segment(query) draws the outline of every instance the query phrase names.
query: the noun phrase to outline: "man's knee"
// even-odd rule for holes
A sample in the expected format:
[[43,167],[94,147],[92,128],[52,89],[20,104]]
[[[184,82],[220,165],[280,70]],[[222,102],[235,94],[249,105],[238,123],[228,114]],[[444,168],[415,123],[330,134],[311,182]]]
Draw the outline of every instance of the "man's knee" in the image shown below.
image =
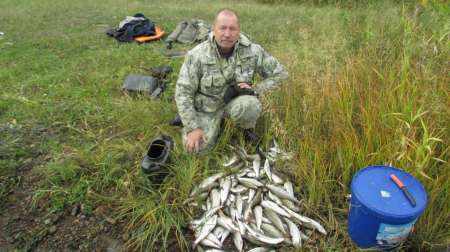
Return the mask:
[[246,128],[254,127],[254,126],[262,111],[262,106],[259,100],[255,96],[243,95],[245,96],[240,96],[231,101],[229,105],[228,113],[231,119],[236,122],[240,126]]

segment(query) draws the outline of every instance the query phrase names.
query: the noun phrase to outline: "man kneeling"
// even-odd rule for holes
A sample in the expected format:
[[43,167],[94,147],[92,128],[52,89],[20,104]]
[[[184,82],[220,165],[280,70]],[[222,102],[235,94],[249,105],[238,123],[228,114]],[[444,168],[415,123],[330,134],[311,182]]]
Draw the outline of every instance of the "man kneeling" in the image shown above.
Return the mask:
[[[247,37],[240,33],[240,25],[236,13],[228,9],[217,12],[213,27],[213,32],[209,34],[208,40],[200,44],[188,52],[180,72],[176,87],[175,98],[179,114],[183,123],[183,141],[187,152],[195,152],[206,151],[212,148],[215,144],[219,135],[222,118],[226,115],[240,127],[244,130],[244,134],[251,135],[262,110],[261,104],[257,97],[266,91],[277,87],[281,81],[287,78],[288,74],[282,65],[259,45],[251,42]],[[264,80],[253,86],[255,74],[260,75]],[[227,99],[232,92],[235,91],[236,96]]]

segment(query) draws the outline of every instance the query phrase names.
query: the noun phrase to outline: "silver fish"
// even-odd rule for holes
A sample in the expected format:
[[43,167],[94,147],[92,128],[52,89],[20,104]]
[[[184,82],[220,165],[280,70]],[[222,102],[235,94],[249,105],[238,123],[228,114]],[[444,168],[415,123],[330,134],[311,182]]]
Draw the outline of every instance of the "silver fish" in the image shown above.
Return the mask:
[[249,171],[248,173],[247,171],[246,177],[251,178],[257,178],[256,173],[255,175],[254,171]]
[[242,251],[243,249],[243,242],[241,234],[239,232],[235,232],[234,234],[233,232],[233,240],[234,244],[238,251]]
[[258,179],[260,175],[261,159],[259,155],[258,156],[257,154],[257,158],[254,159],[252,163],[253,170],[255,174],[255,175]]
[[267,200],[263,200],[261,203],[261,206],[265,208],[268,208],[272,210],[278,214],[279,214],[286,217],[290,217],[290,214],[285,210],[275,203],[271,201]]
[[273,149],[269,149],[269,152],[267,154],[268,157],[272,157],[271,158],[276,160],[277,158],[278,160],[278,156],[279,154],[274,150],[276,149],[271,148]]
[[206,238],[202,239],[204,240],[201,240],[200,244],[201,244],[205,246],[211,247],[219,249],[221,248],[220,244],[216,244],[216,243]]
[[274,226],[284,234],[286,234],[287,233],[284,227],[283,223],[281,219],[276,212],[273,211],[269,209],[263,209],[263,211],[264,213]]
[[223,207],[219,206],[218,207],[212,208],[205,213],[203,218],[205,219],[205,220],[214,215]]
[[248,232],[244,233],[246,234],[242,234],[242,235],[245,239],[249,241],[253,244],[261,246],[267,246],[267,244],[256,239],[256,237]]
[[231,179],[230,177],[226,177],[223,181],[221,188],[220,195],[220,200],[222,206],[226,201],[231,188]]
[[263,185],[262,183],[255,179],[247,178],[238,178],[239,183],[240,183],[245,186],[250,188],[257,189],[258,187],[262,187]]
[[284,184],[284,187],[286,191],[291,197],[295,197],[294,195],[293,186],[291,182],[290,181],[286,181]]
[[215,189],[212,189],[210,193],[211,203],[211,207],[213,208],[221,206],[221,196],[219,190]]
[[283,205],[283,204],[282,200],[270,191],[269,191],[267,195],[268,198],[274,202],[279,205]]
[[267,223],[263,223],[261,226],[261,228],[264,232],[266,234],[269,236],[277,238],[282,238],[284,237],[283,233],[280,232],[277,228],[272,225]]
[[261,242],[272,245],[276,245],[284,241],[286,239],[282,238],[273,238],[265,235],[253,229],[248,225],[244,223],[245,228],[249,231],[248,234],[252,236],[254,236],[255,239],[260,241]]
[[236,208],[230,206],[229,208],[228,206],[229,211],[229,215],[232,220],[235,221],[239,219],[240,219],[240,215],[239,217],[236,209]]
[[261,229],[258,229],[258,228],[254,222],[255,221],[250,221],[252,222],[246,223],[255,230],[257,230],[259,232],[263,233]]
[[254,196],[255,196],[256,192],[257,191],[253,189],[249,189],[247,202],[250,203]]
[[211,234],[210,232],[206,238],[207,239],[211,241],[219,247],[215,247],[217,248],[221,248],[222,246],[222,245],[219,239],[211,232]]
[[243,222],[239,220],[235,221],[237,222],[239,230],[240,233],[243,234],[245,233],[245,226]]
[[296,213],[288,208],[284,206],[280,206],[294,218],[293,220],[297,220],[298,223],[309,228],[314,229],[325,235],[327,234],[326,230],[324,229],[322,225],[321,225],[316,221],[310,218]]
[[252,211],[253,206],[254,206],[260,203],[262,196],[261,197],[262,193],[261,188],[257,190],[255,195],[253,198],[247,205],[244,212],[244,216],[243,216],[245,221],[249,221],[248,220]]
[[284,180],[283,182],[283,179],[273,172],[272,173],[272,179],[273,183],[279,185],[279,184],[283,184]]
[[250,215],[252,212],[252,207],[251,209],[250,204],[248,204],[244,211],[243,217],[244,221],[248,221],[250,217]]
[[204,213],[202,217],[201,218],[196,220],[192,220],[191,223],[194,226],[200,226],[204,224],[209,218],[217,213],[217,211],[222,207],[215,207],[217,208],[213,208]]
[[216,237],[220,238],[225,230],[225,228],[221,227],[223,226],[217,225],[212,232]]
[[273,181],[272,176],[269,160],[266,158],[264,165],[264,170],[267,177],[270,181]]
[[233,156],[224,163],[223,164],[224,167],[230,167],[234,165],[241,160],[240,159],[235,153]]
[[245,169],[241,170],[238,174],[237,172],[236,176],[239,180],[240,177],[243,177],[247,175],[247,173],[251,170],[247,169]]
[[224,205],[227,206],[229,206],[233,204],[233,203],[230,198],[231,197],[228,197]]
[[238,183],[238,182],[235,176],[232,176],[230,177],[231,181],[231,188],[235,187]]
[[222,245],[223,243],[229,235],[231,232],[229,230],[225,229],[221,236],[220,240],[221,242]]
[[300,230],[298,228],[293,222],[288,219],[290,218],[284,218],[285,221],[288,225],[293,246],[296,248],[300,248],[302,246],[300,234]]
[[236,205],[237,215],[239,219],[242,219],[243,202],[242,198],[240,194],[239,193],[236,197],[236,203],[235,201]]
[[274,185],[268,184],[265,186],[272,192],[279,197],[284,199],[288,199],[296,203],[301,203],[294,197],[290,196],[288,192],[287,192],[283,189]]
[[236,198],[234,194],[229,194],[228,199],[231,200],[229,201],[233,203],[233,201],[234,203]]
[[206,202],[206,209],[209,210],[211,209],[212,205],[211,198],[208,198]]
[[286,206],[287,207],[295,212],[299,212],[300,210],[300,208],[295,205],[292,201],[285,199],[280,200],[282,201],[282,205]]
[[279,153],[283,152],[282,151],[279,146],[275,139],[272,139],[272,147],[269,149],[273,149],[275,152]]
[[222,172],[215,174],[207,178],[200,183],[199,187],[200,189],[209,188],[209,186],[225,175],[223,172]]
[[262,217],[262,222],[265,223],[270,223],[268,224],[272,223],[269,219],[263,216]]
[[240,146],[239,146],[235,149],[237,150],[237,154],[242,158],[240,159],[246,160],[248,157],[249,156],[244,148]]
[[216,182],[212,182],[212,183],[207,185],[207,186],[203,188],[197,187],[193,189],[190,195],[190,197],[195,197],[197,195],[207,191],[210,190],[210,189],[218,186],[218,183]]
[[256,224],[258,229],[261,229],[262,219],[262,214],[263,210],[261,206],[257,205],[259,206],[255,206],[255,208],[253,210],[254,215],[256,220]]
[[270,249],[263,247],[257,247],[255,248],[254,248],[246,252],[270,252]]
[[291,153],[288,153],[281,149],[279,145],[278,145],[274,140],[273,145],[270,149],[269,147],[269,152],[273,154],[276,159],[281,158],[279,159],[286,160],[293,158]]
[[217,220],[217,224],[223,227],[231,232],[237,232],[239,231],[238,227],[234,225],[233,220],[228,217],[224,215],[225,214],[219,212],[219,216]]
[[242,185],[238,185],[236,186],[231,188],[230,191],[236,194],[237,194],[243,193],[248,190],[248,187],[246,187]]
[[[205,222],[201,228],[199,233],[195,236],[198,238],[194,241],[194,247],[202,241],[203,239],[207,237],[210,232],[214,229],[217,223],[217,219],[218,219],[217,215],[214,215]],[[206,246],[208,246],[207,244]]]
[[304,233],[301,231],[300,232],[300,238],[303,240],[308,241],[309,240],[309,236],[308,236]]

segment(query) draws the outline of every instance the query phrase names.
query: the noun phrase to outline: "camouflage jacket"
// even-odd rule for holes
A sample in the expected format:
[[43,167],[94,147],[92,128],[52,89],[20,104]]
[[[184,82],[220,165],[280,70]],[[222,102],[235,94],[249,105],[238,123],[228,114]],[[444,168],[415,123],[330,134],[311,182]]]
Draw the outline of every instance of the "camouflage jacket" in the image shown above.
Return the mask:
[[191,50],[187,54],[184,63],[181,68],[178,80],[176,85],[175,98],[178,110],[184,125],[188,132],[199,127],[197,120],[197,111],[202,112],[214,112],[225,106],[223,99],[226,88],[233,83],[240,82],[254,83],[255,75],[259,74],[263,80],[255,85],[254,89],[257,94],[261,94],[266,91],[274,88],[278,86],[280,82],[288,77],[288,73],[280,63],[273,57],[266,52],[260,45],[252,43],[247,37],[241,34],[239,39],[236,44],[232,55],[227,59],[220,57],[212,32],[210,33],[208,39]]

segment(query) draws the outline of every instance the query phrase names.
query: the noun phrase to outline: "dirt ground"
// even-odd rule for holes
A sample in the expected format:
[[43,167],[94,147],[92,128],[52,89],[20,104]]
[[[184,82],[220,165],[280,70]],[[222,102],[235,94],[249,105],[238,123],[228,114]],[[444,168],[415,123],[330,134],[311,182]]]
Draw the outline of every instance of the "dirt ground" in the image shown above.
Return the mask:
[[121,250],[124,242],[126,241],[127,237],[121,235],[120,227],[120,223],[116,223],[113,219],[104,216],[104,210],[101,206],[96,208],[93,214],[89,215],[83,212],[82,206],[77,205],[66,209],[60,213],[49,213],[45,208],[40,205],[33,207],[32,194],[35,184],[40,178],[36,176],[28,176],[32,172],[29,170],[21,170],[20,185],[10,192],[0,214],[0,250],[24,249],[28,251],[41,250],[69,250],[102,251],[106,250],[111,251],[117,251]]
[[26,160],[22,166],[15,170],[15,174],[9,176],[3,186],[7,184],[13,184],[0,203],[0,251],[7,251],[18,249],[29,251],[59,251],[63,250],[92,251],[118,251],[123,250],[123,245],[128,238],[122,234],[123,224],[116,221],[110,217],[107,206],[97,206],[89,215],[82,205],[66,206],[63,211],[54,214],[48,209],[45,198],[37,203],[33,201],[33,196],[42,177],[32,169],[38,165],[45,162],[49,157],[42,153],[36,152]]

